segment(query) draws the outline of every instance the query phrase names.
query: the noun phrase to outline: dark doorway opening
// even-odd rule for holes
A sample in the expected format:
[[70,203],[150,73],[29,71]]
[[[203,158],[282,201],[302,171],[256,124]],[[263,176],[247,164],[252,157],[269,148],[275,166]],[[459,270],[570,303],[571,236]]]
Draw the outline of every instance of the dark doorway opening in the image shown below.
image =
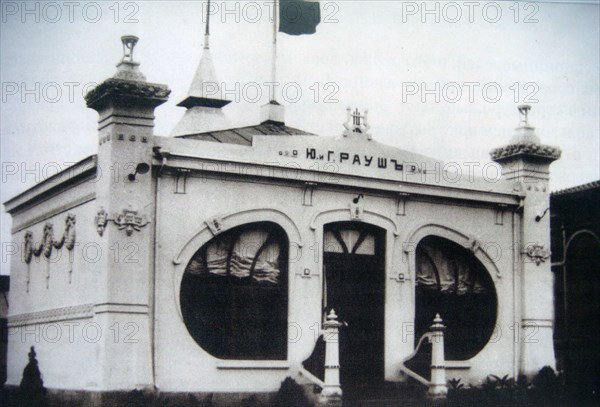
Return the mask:
[[340,378],[342,386],[380,382],[384,380],[384,332],[385,288],[385,230],[363,223],[339,222],[326,225],[324,231],[324,272],[325,276],[323,298],[323,311],[327,312],[334,308],[340,320],[348,324],[340,329]]
[[564,272],[559,277],[563,278],[564,283],[561,295],[558,299],[564,300],[557,303],[556,316],[558,321],[556,335],[561,338],[563,345],[558,353],[566,373],[566,383],[573,399],[582,402],[593,402],[597,403],[600,398],[600,355],[598,351],[600,347],[600,314],[600,242],[590,233],[584,233],[575,237],[569,245],[567,252]]

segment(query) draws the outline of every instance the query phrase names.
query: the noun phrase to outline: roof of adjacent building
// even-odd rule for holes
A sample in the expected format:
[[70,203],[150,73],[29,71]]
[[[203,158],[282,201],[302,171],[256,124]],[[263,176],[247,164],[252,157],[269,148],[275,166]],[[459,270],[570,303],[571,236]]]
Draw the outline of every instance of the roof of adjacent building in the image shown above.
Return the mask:
[[595,189],[600,188],[600,180],[597,180],[592,182],[572,187],[552,192],[552,196],[554,196],[570,194],[574,193],[587,191]]
[[229,129],[179,136],[176,138],[181,138],[216,142],[252,146],[252,141],[254,136],[291,136],[295,135],[312,136],[316,135],[302,130],[287,126],[283,123],[271,121],[267,121],[257,125]]

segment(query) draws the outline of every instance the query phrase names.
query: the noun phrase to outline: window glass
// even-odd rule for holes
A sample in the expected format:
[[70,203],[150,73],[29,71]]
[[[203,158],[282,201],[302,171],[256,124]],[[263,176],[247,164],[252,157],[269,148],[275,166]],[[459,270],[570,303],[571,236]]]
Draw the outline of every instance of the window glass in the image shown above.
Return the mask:
[[180,304],[185,324],[190,334],[201,347],[213,356],[224,359],[287,359],[287,280],[288,240],[284,231],[274,223],[263,222],[240,226],[217,236],[200,248],[188,263],[181,283]]
[[441,315],[447,328],[445,334],[445,357],[450,360],[466,360],[472,358],[487,344],[495,327],[497,312],[497,298],[493,282],[486,269],[469,250],[449,240],[434,236],[430,236],[421,240],[417,248],[416,257],[416,287],[415,342],[427,331],[437,312]]

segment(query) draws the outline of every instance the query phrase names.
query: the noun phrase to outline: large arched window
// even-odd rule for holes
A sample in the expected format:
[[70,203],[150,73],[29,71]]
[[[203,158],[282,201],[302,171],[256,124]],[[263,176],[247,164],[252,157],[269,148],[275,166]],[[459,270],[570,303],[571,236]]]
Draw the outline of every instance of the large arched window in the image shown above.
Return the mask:
[[416,291],[415,342],[427,331],[437,313],[440,314],[447,328],[445,334],[445,355],[448,360],[468,360],[477,354],[488,342],[494,330],[497,313],[497,298],[493,281],[485,268],[469,250],[449,240],[434,236],[428,236],[420,241],[416,254]]
[[288,241],[286,234],[278,225],[270,222],[262,222],[240,226],[218,235],[199,249],[187,265],[181,284],[180,299],[182,313],[186,327],[193,338],[201,347],[213,356],[224,359],[252,359],[283,360],[287,358],[287,289]]

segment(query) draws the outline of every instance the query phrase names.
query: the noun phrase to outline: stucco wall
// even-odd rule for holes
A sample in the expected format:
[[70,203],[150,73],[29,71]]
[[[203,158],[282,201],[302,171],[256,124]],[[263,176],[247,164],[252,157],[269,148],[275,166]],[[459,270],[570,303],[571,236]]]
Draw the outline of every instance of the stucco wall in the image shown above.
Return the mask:
[[[94,318],[93,305],[99,302],[102,270],[97,267],[98,259],[108,254],[100,252],[96,231],[92,221],[96,212],[93,198],[94,184],[89,180],[52,199],[40,203],[31,209],[20,212],[13,217],[14,230],[13,241],[19,245],[20,252],[11,257],[11,289],[9,295],[10,307],[9,320],[8,375],[7,384],[18,385],[22,377],[23,369],[27,363],[29,348],[35,346],[37,357],[46,387],[64,389],[99,389],[99,359],[101,338],[112,333],[99,331]],[[48,222],[53,224],[54,240],[60,240],[68,213],[76,216],[76,239],[72,253],[64,246],[60,249],[54,249],[48,260],[42,252],[39,257],[34,255],[28,265],[23,259],[22,252],[25,232],[32,231],[34,243],[39,243],[42,237],[44,225]],[[67,206],[65,210],[55,213],[57,209]],[[31,279],[27,285],[27,273]],[[50,276],[46,280],[47,269]],[[38,219],[34,224],[29,221]]]
[[[316,324],[321,323],[322,255],[322,226],[329,222],[350,220],[350,204],[359,191],[341,187],[316,187],[311,206],[303,205],[303,184],[234,179],[228,176],[216,177],[206,174],[188,179],[185,194],[175,194],[175,177],[167,175],[160,178],[157,212],[158,240],[156,299],[156,384],[162,391],[213,391],[276,390],[284,376],[294,375],[301,362],[311,354],[316,336]],[[247,362],[219,361],[201,349],[187,331],[180,313],[179,292],[183,272],[192,255],[214,235],[205,223],[216,217],[225,230],[240,224],[257,221],[272,221],[279,224],[287,233],[290,241],[288,332],[288,362]],[[393,194],[366,194],[362,202],[363,212],[360,220],[386,229],[386,245],[385,374],[387,380],[400,380],[399,367],[401,361],[413,351],[414,338],[411,334],[414,321],[414,250],[419,239],[429,234],[437,234],[467,246],[475,245],[474,253],[487,269],[495,284],[498,297],[498,329],[488,346],[470,361],[449,365],[449,377],[462,377],[463,381],[476,382],[482,380],[489,374],[514,375],[516,346],[511,328],[514,322],[513,229],[511,212],[505,213],[503,225],[496,224],[496,209],[488,205],[467,205],[449,201],[428,201],[414,197],[407,201],[405,216],[398,215],[396,199]],[[400,272],[406,276],[405,281],[398,281]],[[304,269],[310,269],[310,278],[304,275]],[[233,369],[244,364],[246,368]]]

